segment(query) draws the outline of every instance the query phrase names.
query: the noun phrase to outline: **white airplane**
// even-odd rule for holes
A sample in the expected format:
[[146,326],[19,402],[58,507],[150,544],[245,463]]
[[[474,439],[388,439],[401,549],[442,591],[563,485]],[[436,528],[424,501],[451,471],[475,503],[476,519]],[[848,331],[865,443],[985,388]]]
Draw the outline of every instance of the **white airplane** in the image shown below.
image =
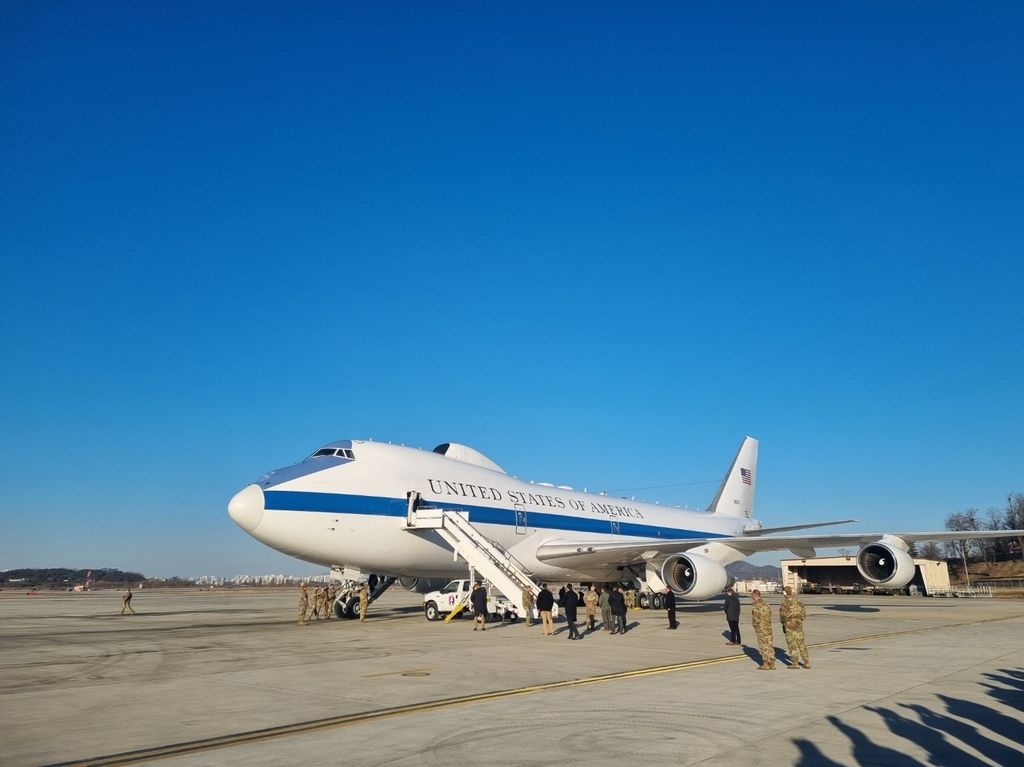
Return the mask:
[[308,562],[412,579],[465,578],[466,567],[436,530],[410,529],[407,523],[411,505],[466,512],[474,529],[509,553],[538,581],[617,582],[643,575],[649,582],[664,583],[683,599],[703,600],[720,594],[732,581],[723,566],[757,552],[791,549],[799,557],[813,557],[816,549],[860,545],[856,561],[860,574],[873,585],[899,589],[911,582],[916,570],[908,551],[910,542],[1024,535],[1021,531],[820,534],[792,535],[794,531],[856,521],[847,520],[768,528],[753,518],[758,440],[746,437],[707,511],[695,511],[575,491],[571,487],[521,481],[482,454],[464,445],[445,443],[430,451],[363,440],[332,441],[298,464],[266,473],[230,500],[228,513],[243,530],[274,549]]

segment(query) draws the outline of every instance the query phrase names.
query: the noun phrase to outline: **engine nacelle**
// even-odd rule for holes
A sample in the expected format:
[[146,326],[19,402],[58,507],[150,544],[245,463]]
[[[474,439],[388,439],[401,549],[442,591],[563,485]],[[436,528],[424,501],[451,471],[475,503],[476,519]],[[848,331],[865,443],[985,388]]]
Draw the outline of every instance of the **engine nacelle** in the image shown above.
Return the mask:
[[908,552],[890,542],[877,542],[864,546],[859,552],[856,560],[858,570],[864,579],[871,585],[894,589],[901,589],[911,582],[916,572],[916,567]]
[[663,582],[684,599],[700,601],[716,596],[734,583],[734,578],[718,563],[701,555],[690,553],[678,553],[668,557],[662,565],[660,575]]
[[397,582],[403,589],[417,593],[423,594],[442,589],[448,584],[449,579],[441,578],[421,578],[401,577]]

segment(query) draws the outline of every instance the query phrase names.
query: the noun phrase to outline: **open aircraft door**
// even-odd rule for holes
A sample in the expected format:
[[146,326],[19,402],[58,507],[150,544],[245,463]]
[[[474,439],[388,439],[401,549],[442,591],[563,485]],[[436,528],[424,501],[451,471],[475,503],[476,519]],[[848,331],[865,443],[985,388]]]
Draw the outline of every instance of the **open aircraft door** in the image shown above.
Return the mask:
[[527,513],[524,506],[521,504],[515,504],[515,518],[516,526],[515,530],[516,534],[524,535],[526,533],[527,523]]

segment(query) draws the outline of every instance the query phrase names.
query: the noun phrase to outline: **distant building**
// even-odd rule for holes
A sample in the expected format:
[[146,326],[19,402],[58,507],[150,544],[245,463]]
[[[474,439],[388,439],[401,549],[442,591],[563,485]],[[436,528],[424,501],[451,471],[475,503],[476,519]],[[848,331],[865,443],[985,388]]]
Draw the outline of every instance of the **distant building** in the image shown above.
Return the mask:
[[746,579],[748,580],[737,580],[734,585],[734,589],[740,593],[750,593],[756,589],[763,594],[768,594],[781,593],[782,589],[782,585],[778,581],[768,580]]
[[[790,586],[797,593],[869,593],[875,591],[890,592],[882,587],[873,587],[864,580],[857,568],[855,555],[781,560],[782,586]],[[947,563],[943,561],[917,558],[913,560],[916,567],[915,575],[909,585],[899,591],[906,593],[927,595],[948,594],[951,588]]]

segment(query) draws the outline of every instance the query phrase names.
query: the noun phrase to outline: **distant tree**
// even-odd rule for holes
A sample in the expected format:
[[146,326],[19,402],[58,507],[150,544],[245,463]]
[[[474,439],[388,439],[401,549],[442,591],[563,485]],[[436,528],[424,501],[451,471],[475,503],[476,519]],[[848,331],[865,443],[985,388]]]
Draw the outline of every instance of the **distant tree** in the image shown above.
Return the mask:
[[917,546],[916,542],[910,540],[908,547],[908,551],[909,555],[913,558],[918,558],[920,555]]
[[[945,529],[952,531],[979,531],[978,509],[970,508],[960,512],[952,512],[945,518]],[[969,558],[974,550],[976,539],[965,538],[946,541],[947,548],[951,555],[962,560],[964,567],[964,576],[969,586],[970,581],[967,569]]]
[[942,552],[937,542],[933,541],[928,541],[921,546],[921,558],[940,561],[943,560]]
[[[1024,530],[1024,493],[1009,493],[1007,497],[1007,504],[1003,519],[1005,525],[1004,529],[1013,530]],[[1017,549],[1024,552],[1024,536],[1018,536],[1016,540]]]

